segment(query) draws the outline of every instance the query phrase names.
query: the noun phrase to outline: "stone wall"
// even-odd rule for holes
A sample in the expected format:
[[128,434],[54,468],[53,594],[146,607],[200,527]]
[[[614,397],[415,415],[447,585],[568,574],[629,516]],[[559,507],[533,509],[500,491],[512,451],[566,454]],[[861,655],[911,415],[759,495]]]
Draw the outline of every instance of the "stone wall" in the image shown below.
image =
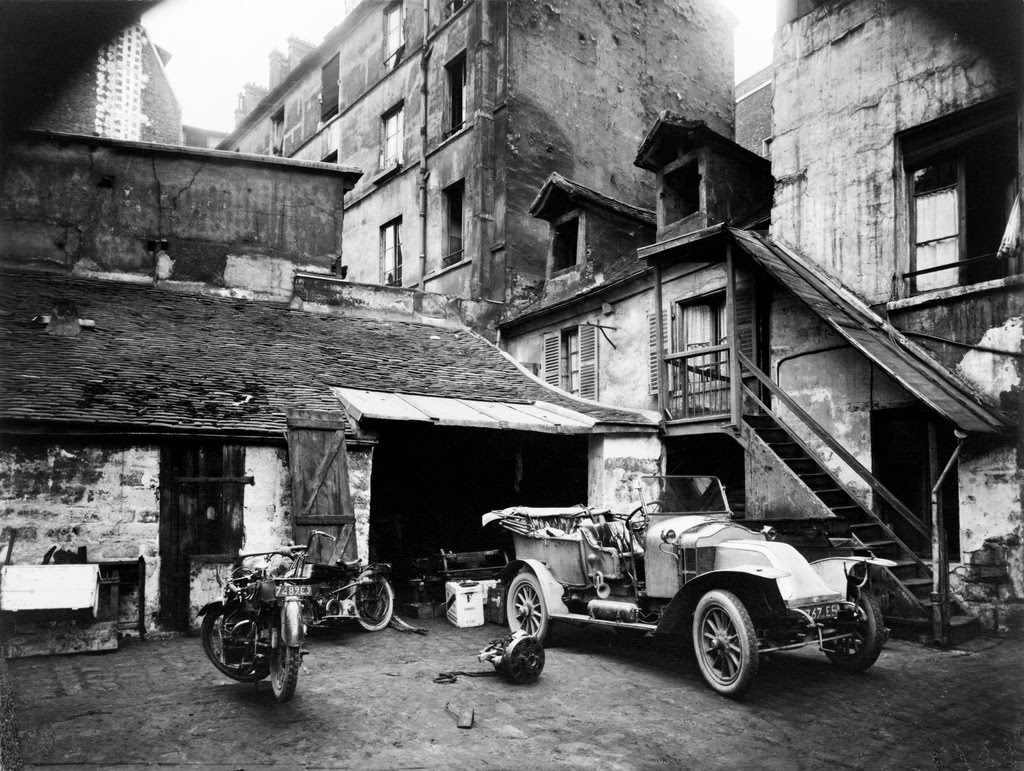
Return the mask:
[[[13,563],[38,564],[51,545],[74,552],[85,546],[89,562],[133,560],[143,556],[146,563],[146,627],[157,630],[160,605],[159,483],[160,471],[160,446],[95,440],[8,438],[0,449],[0,540],[4,553],[14,531]],[[242,551],[255,552],[274,549],[291,540],[291,497],[287,450],[283,447],[247,446],[245,458],[245,475],[254,477],[255,485],[244,487]],[[191,595],[192,619],[201,605],[219,596],[231,567],[228,563],[206,560],[194,564]],[[363,530],[359,535],[360,554],[365,560],[369,486],[369,450],[359,449],[349,453],[358,515]],[[121,597],[120,621],[127,626],[138,619],[137,597],[129,592]]]
[[290,296],[294,270],[329,272],[341,250],[344,193],[354,176],[339,167],[246,157],[211,150],[130,143],[90,137],[31,133],[7,149],[0,185],[0,261],[5,266],[217,290],[245,297],[285,299]]
[[[75,551],[84,546],[90,562],[146,559],[146,620],[151,629],[159,606],[159,448],[152,445],[113,441],[99,443],[68,438],[57,441],[7,437],[0,448],[0,544],[7,547],[14,532],[13,564],[39,564],[50,547]],[[122,621],[129,623],[138,619],[138,608],[130,600],[122,606]]]

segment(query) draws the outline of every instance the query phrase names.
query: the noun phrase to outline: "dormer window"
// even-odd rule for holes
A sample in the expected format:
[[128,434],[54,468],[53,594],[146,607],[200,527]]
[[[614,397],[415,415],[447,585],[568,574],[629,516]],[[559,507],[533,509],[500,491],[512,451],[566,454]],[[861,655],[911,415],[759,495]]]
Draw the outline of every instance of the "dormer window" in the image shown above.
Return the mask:
[[676,222],[700,211],[700,173],[697,159],[693,158],[673,171],[665,173],[663,178],[662,199],[665,224]]
[[583,261],[580,257],[580,231],[583,218],[580,211],[572,211],[552,222],[552,233],[550,259],[550,274],[571,268]]

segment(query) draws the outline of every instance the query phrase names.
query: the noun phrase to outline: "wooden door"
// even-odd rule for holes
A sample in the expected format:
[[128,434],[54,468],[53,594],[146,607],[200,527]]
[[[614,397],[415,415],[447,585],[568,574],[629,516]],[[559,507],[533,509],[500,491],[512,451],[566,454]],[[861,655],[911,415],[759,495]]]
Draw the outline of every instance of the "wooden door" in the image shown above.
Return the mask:
[[187,630],[189,626],[189,597],[192,557],[198,555],[224,555],[234,559],[242,545],[244,484],[253,480],[244,477],[245,456],[244,447],[208,443],[191,442],[161,447],[161,512],[159,528],[160,574],[160,605],[161,625],[168,630]]
[[355,561],[358,557],[355,530],[354,508],[350,487],[343,417],[338,413],[303,410],[288,410],[288,439],[292,486],[293,524],[293,538],[296,544],[305,544],[313,529],[328,533],[337,538],[332,555],[313,559],[317,562]]

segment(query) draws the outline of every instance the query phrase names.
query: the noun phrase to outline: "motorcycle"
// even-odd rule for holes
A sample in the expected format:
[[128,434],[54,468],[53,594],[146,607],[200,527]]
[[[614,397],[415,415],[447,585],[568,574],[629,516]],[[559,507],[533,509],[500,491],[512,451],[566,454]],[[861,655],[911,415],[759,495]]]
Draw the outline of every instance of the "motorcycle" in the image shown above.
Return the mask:
[[318,585],[310,606],[311,611],[310,626],[321,628],[335,626],[339,621],[354,620],[366,631],[374,632],[382,630],[388,626],[393,618],[395,597],[389,580],[391,565],[386,563],[372,563],[364,565],[356,561],[333,560],[333,555],[327,559],[317,560],[307,553],[307,569],[311,578]]
[[[306,546],[289,546],[274,551],[239,555],[239,561],[225,586],[223,599],[206,604],[198,613],[202,617],[201,638],[204,652],[218,670],[229,677],[242,682],[257,682],[270,676],[273,693],[278,702],[287,702],[294,696],[302,659],[307,619],[313,616],[313,599],[319,587],[309,579],[311,571],[306,562],[307,553],[321,537],[335,540],[331,535],[314,530]],[[263,565],[245,565],[244,560],[265,558]],[[283,558],[275,565],[271,562],[273,557]]]

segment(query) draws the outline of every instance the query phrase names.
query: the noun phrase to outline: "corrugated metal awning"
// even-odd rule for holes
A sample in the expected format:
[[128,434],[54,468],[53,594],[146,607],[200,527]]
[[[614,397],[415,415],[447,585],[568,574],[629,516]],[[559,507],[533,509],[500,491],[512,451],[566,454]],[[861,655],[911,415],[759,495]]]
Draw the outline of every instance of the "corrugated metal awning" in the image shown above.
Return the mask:
[[729,229],[738,245],[777,280],[804,302],[855,348],[897,381],[913,395],[967,433],[1002,434],[1015,426],[1010,419],[984,403],[972,389],[926,351],[910,341],[894,327],[876,314],[857,297],[833,281],[816,267],[791,250],[758,233]]
[[335,387],[333,391],[352,418],[358,421],[369,419],[420,422],[443,426],[471,427],[551,433],[584,434],[591,432],[597,421],[583,414],[542,401],[526,402],[490,401],[405,394]]

